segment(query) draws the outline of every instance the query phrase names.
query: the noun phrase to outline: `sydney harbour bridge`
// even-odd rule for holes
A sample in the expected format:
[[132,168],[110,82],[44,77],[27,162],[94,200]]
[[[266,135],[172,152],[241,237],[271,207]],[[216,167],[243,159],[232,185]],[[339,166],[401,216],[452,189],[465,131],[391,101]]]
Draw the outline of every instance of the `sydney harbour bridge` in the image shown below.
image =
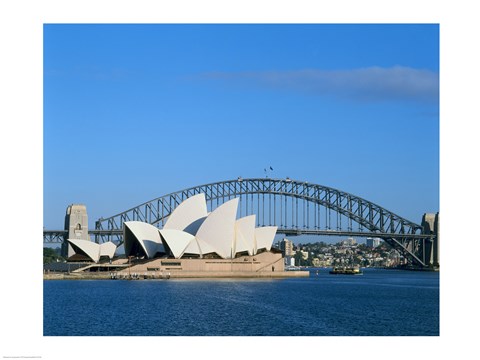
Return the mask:
[[[207,202],[207,208],[211,211],[230,199],[239,198],[238,217],[256,214],[257,226],[278,226],[277,232],[288,236],[301,235],[319,235],[355,237],[373,237],[382,239],[407,259],[409,265],[422,268],[439,267],[438,238],[438,212],[434,221],[426,221],[426,214],[420,225],[401,217],[377,204],[340,190],[312,183],[288,179],[255,178],[249,179],[239,179],[223,181],[189,188],[159,197],[107,218],[100,218],[95,223],[95,228],[88,231],[97,243],[112,241],[118,244],[122,243],[123,223],[127,221],[143,221],[161,228],[173,210],[188,197],[204,192]],[[68,230],[44,230],[44,243],[63,242],[68,236]]]

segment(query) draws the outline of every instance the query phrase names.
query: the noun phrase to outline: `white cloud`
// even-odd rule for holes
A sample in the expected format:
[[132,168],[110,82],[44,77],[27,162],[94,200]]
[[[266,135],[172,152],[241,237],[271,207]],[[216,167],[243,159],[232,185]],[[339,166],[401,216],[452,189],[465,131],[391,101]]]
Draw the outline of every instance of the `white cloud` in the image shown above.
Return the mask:
[[386,101],[411,100],[415,101],[437,103],[439,94],[439,76],[436,72],[399,66],[388,68],[374,67],[346,70],[337,70],[333,71],[313,69],[292,71],[246,72],[214,72],[203,75],[210,79],[232,80],[236,81],[249,82],[278,89],[305,92],[325,96],[331,96],[362,101]]

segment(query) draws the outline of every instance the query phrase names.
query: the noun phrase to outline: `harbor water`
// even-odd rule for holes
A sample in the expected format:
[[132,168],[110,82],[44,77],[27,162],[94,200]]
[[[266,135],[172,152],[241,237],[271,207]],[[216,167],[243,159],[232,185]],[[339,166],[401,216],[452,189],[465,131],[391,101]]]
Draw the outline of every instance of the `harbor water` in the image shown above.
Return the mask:
[[310,277],[286,279],[226,279],[114,280],[44,280],[44,336],[439,336],[439,273],[375,269],[363,269],[363,275],[329,275],[329,269],[311,269]]

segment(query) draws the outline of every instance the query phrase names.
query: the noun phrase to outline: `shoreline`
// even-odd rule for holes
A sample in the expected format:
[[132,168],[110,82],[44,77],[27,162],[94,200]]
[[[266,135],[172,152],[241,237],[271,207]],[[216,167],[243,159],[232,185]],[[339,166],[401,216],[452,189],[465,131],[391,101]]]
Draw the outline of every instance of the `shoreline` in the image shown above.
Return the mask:
[[253,272],[213,272],[209,273],[201,272],[173,272],[158,274],[136,274],[136,276],[130,275],[123,273],[116,273],[116,278],[112,278],[112,273],[49,273],[43,274],[43,280],[157,280],[180,279],[218,279],[222,278],[241,279],[277,279],[292,278],[309,277],[311,272],[305,271],[266,272],[251,273]]

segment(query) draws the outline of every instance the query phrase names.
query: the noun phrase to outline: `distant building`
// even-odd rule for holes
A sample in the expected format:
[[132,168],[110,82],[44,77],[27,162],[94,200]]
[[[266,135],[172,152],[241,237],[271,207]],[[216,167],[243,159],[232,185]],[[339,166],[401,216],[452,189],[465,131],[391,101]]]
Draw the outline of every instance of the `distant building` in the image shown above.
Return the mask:
[[349,238],[346,240],[342,241],[342,244],[346,246],[351,246],[356,245],[356,240],[353,238]]
[[289,240],[285,238],[279,242],[279,247],[285,260],[284,261],[286,266],[293,266],[294,264],[294,259],[293,242]]
[[286,238],[284,238],[280,243],[280,248],[282,252],[283,256],[288,257],[286,256],[290,257],[294,255],[293,248],[293,242],[291,241]]
[[381,241],[381,239],[379,238],[367,238],[366,241],[366,246],[372,248],[378,247],[380,245]]

